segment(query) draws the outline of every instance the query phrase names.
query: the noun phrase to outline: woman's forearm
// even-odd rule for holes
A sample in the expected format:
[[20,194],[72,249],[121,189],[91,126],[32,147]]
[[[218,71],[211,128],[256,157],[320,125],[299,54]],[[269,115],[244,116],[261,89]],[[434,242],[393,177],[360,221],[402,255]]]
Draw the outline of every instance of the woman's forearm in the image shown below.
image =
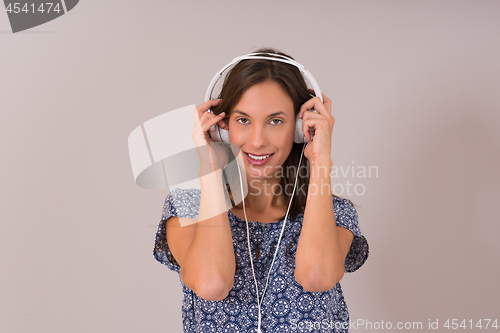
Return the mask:
[[311,162],[311,174],[302,228],[297,247],[295,262],[295,276],[297,281],[306,289],[310,291],[324,291],[333,288],[342,277],[344,273],[344,265],[337,234],[330,181],[330,173],[332,166],[331,160]]
[[202,298],[212,300],[219,300],[225,298],[233,286],[236,265],[231,231],[226,209],[224,190],[222,184],[222,169],[200,176],[201,188],[201,197],[195,236],[186,253],[184,268],[182,272],[183,282],[192,289]]

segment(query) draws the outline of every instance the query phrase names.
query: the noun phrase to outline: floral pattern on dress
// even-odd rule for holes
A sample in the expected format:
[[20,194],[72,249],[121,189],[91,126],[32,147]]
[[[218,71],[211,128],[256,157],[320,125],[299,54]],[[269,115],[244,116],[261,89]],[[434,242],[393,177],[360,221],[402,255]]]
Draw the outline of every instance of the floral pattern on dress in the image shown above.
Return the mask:
[[[167,196],[164,203],[161,221],[158,226],[153,253],[156,260],[178,273],[183,291],[183,300],[181,308],[184,333],[212,332],[216,333],[257,332],[258,320],[258,303],[248,250],[246,222],[236,216],[229,210],[227,212],[233,238],[236,268],[233,288],[225,299],[218,301],[210,301],[201,298],[182,282],[179,265],[171,253],[166,237],[166,220],[172,216],[191,218],[197,218],[201,194],[199,189],[176,189],[171,191]],[[296,250],[304,216],[302,212],[294,221],[287,219],[283,234],[269,280],[269,284],[261,306],[261,329],[263,333],[278,332],[348,332],[349,314],[340,283],[337,283],[331,290],[320,292],[308,292],[295,279],[294,275]],[[284,221],[265,223],[249,221],[250,242],[259,293],[261,299]],[[359,227],[356,209],[350,201],[332,196],[334,207],[336,225],[350,230],[355,235],[345,261],[345,272],[353,272],[360,268],[368,258],[369,250],[368,244]],[[256,247],[259,243],[260,257],[256,259]]]

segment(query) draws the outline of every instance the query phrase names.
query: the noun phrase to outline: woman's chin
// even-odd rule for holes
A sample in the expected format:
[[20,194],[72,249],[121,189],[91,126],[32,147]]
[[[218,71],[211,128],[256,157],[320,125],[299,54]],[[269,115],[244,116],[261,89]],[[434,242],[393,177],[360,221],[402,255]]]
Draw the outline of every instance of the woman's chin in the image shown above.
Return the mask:
[[263,181],[266,180],[270,181],[271,180],[275,178],[275,172],[273,172],[274,168],[268,167],[265,169],[263,168],[259,170],[253,169],[252,170],[252,166],[248,166],[247,172],[246,174],[248,179],[259,180]]

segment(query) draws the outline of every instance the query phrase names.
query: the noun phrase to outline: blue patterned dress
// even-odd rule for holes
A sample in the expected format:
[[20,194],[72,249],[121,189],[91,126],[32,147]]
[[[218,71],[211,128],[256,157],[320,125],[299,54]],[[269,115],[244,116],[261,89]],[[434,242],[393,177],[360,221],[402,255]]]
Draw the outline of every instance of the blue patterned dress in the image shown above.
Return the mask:
[[[267,290],[262,303],[261,314],[261,329],[263,333],[292,332],[348,332],[349,316],[340,283],[328,291],[320,292],[307,292],[294,278],[295,256],[304,216],[302,212],[295,221],[287,221],[272,270]],[[246,222],[227,210],[232,235],[236,264],[236,268],[233,287],[225,299],[218,301],[203,300],[180,280],[183,289],[182,316],[184,333],[211,332],[229,333],[244,332],[256,332],[258,323],[258,304],[248,249]],[[162,219],[158,228],[153,254],[155,259],[180,275],[180,267],[170,251],[166,237],[166,220],[172,216],[191,218],[197,218],[201,194],[199,189],[174,189],[167,195],[163,208]],[[250,243],[259,293],[261,298],[283,224],[283,220],[273,223],[249,222]],[[357,212],[350,201],[333,197],[336,225],[346,228],[353,232],[354,238],[345,262],[345,272],[353,272],[363,265],[368,256],[368,242],[359,229]],[[260,257],[255,260],[257,243],[259,247]]]

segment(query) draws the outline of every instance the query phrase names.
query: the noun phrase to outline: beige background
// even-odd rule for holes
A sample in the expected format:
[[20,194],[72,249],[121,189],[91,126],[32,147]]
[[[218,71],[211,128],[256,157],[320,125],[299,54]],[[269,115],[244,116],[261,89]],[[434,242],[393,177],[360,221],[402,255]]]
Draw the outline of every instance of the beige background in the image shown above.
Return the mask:
[[[233,58],[261,46],[273,46],[291,54],[314,75],[325,94],[332,99],[335,124],[332,154],[336,166],[378,166],[378,177],[333,180],[364,184],[364,196],[349,196],[358,206],[360,225],[370,244],[370,258],[359,271],[344,276],[342,283],[352,320],[365,319],[374,322],[422,321],[425,326],[439,318],[440,332],[446,319],[500,319],[499,216],[500,108],[500,1],[198,1],[184,4],[180,1],[83,0],[67,15],[26,32],[11,34],[6,12],[0,11],[0,150],[1,154],[0,237],[0,332],[181,332],[181,293],[179,276],[154,260],[152,249],[166,191],[141,189],[134,184],[126,140],[133,128],[162,113],[193,103],[200,104],[212,75]],[[180,126],[171,132],[186,130]]]

